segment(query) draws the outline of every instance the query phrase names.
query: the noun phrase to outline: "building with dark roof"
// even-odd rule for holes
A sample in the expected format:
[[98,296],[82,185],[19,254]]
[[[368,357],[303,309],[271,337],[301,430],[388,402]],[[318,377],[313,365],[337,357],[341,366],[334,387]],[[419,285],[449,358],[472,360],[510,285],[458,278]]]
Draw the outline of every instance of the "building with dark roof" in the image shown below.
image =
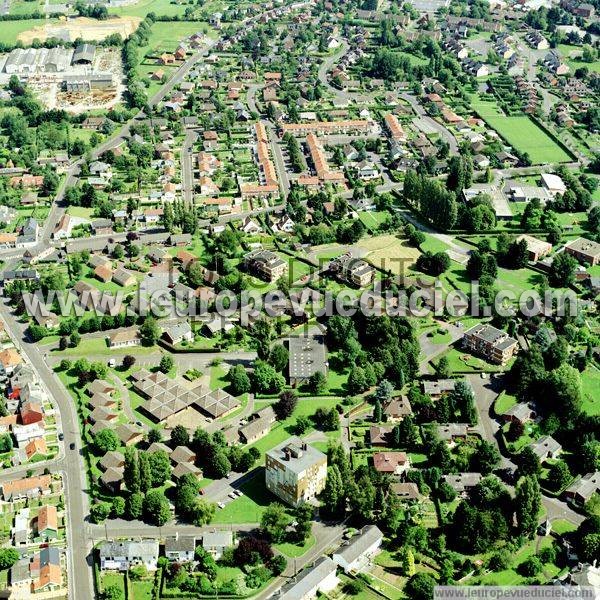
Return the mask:
[[505,365],[513,356],[517,352],[518,346],[517,340],[511,337],[505,332],[494,327],[488,324],[479,323],[467,331],[464,335],[462,344],[464,348],[474,353],[482,356],[491,362],[497,364]]
[[77,46],[74,51],[72,61],[73,64],[92,64],[95,56],[96,47],[93,44],[84,43]]
[[288,371],[290,384],[294,386],[308,382],[309,378],[317,372],[321,372],[326,376],[328,366],[326,349],[324,339],[321,335],[312,336],[290,337],[288,342],[289,348]]

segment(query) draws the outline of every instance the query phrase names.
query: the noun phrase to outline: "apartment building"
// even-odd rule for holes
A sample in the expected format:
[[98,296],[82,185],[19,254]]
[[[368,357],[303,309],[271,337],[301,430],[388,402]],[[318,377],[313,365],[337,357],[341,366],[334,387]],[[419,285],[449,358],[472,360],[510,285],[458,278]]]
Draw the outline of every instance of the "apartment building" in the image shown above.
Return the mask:
[[325,454],[303,442],[300,438],[294,437],[285,441],[266,453],[266,486],[270,491],[288,504],[295,506],[311,501],[324,489],[327,475],[327,458]]
[[484,324],[480,323],[465,332],[463,339],[463,347],[468,350],[485,358],[493,363],[503,365],[507,363],[517,351],[518,343],[515,339],[510,337],[507,333],[488,324]]
[[258,249],[247,254],[244,258],[244,264],[248,271],[263,279],[270,281],[275,281],[281,277],[287,272],[288,266],[287,262],[272,251]]

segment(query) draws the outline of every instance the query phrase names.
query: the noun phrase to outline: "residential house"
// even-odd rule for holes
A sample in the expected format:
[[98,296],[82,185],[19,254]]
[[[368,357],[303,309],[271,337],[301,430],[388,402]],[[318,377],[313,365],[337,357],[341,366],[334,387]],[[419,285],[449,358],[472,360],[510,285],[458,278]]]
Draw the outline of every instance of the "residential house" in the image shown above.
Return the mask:
[[536,262],[549,254],[552,250],[552,245],[549,243],[534,237],[526,234],[522,234],[516,238],[517,242],[525,241],[527,245],[527,250],[529,261]]
[[175,536],[166,538],[164,548],[165,552],[165,556],[169,561],[181,564],[182,563],[191,562],[195,560],[196,539],[194,536],[188,536],[176,534]]
[[464,473],[444,475],[443,478],[446,483],[459,495],[463,496],[477,485],[478,485],[483,478],[480,473],[474,473]]
[[110,348],[122,348],[142,345],[141,344],[141,336],[137,328],[126,328],[128,329],[118,331],[109,335],[108,338],[108,344]]
[[110,542],[103,542],[100,546],[99,550],[100,564],[100,570],[104,571],[109,570],[126,571],[135,566],[143,565],[149,571],[155,571],[157,568],[157,564],[159,552],[159,544],[157,540],[146,539],[138,541],[129,540]]
[[547,435],[542,437],[538,440],[530,444],[530,448],[539,459],[542,462],[547,459],[556,459],[562,451],[562,445],[550,436]]
[[338,586],[339,582],[337,575],[337,565],[332,559],[326,556],[323,556],[317,560],[313,566],[306,568],[293,579],[289,581],[279,590],[278,600],[312,600],[320,594],[326,594],[332,591]]
[[568,501],[573,504],[582,507],[591,499],[593,495],[600,492],[600,471],[584,475],[568,487],[564,494]]
[[203,549],[207,552],[216,560],[221,559],[225,550],[234,546],[233,531],[215,531],[203,533],[202,544]]
[[378,452],[373,454],[373,465],[375,470],[380,473],[390,475],[401,475],[409,469],[411,464],[410,459],[405,452]]
[[349,540],[345,542],[333,553],[332,558],[334,562],[347,573],[359,573],[368,569],[371,565],[373,559],[380,550],[383,540],[383,535],[380,529],[375,525],[367,525]]
[[566,252],[575,258],[581,263],[594,266],[600,263],[600,243],[584,238],[580,237],[566,244],[564,248],[565,252]]

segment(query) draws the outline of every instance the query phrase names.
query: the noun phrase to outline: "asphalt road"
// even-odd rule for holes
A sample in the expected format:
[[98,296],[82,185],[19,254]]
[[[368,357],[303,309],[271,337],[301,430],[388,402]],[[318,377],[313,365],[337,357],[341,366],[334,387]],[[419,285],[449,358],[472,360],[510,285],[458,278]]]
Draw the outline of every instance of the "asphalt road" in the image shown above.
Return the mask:
[[[64,446],[68,454],[51,464],[53,472],[63,472],[65,503],[65,510],[67,517],[67,553],[69,564],[69,598],[94,598],[91,565],[88,558],[90,549],[85,538],[83,524],[88,512],[88,498],[86,493],[85,468],[82,453],[82,445],[79,429],[79,422],[73,401],[69,393],[47,365],[36,345],[26,343],[22,343],[24,326],[15,319],[10,308],[4,302],[0,302],[0,314],[5,322],[7,330],[15,344],[36,370],[43,384],[46,388],[58,409],[64,435]],[[70,450],[70,444],[74,444],[74,450]]]

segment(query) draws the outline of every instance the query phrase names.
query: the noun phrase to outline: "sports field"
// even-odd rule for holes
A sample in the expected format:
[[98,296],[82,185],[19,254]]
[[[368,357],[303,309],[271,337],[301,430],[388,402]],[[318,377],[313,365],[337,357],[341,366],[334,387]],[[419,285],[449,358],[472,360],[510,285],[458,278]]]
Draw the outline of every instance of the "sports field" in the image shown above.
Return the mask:
[[527,116],[515,116],[509,117],[502,114],[495,101],[485,101],[475,96],[471,97],[473,109],[503,138],[518,151],[528,154],[533,164],[568,162],[573,159],[541,129],[538,125]]

